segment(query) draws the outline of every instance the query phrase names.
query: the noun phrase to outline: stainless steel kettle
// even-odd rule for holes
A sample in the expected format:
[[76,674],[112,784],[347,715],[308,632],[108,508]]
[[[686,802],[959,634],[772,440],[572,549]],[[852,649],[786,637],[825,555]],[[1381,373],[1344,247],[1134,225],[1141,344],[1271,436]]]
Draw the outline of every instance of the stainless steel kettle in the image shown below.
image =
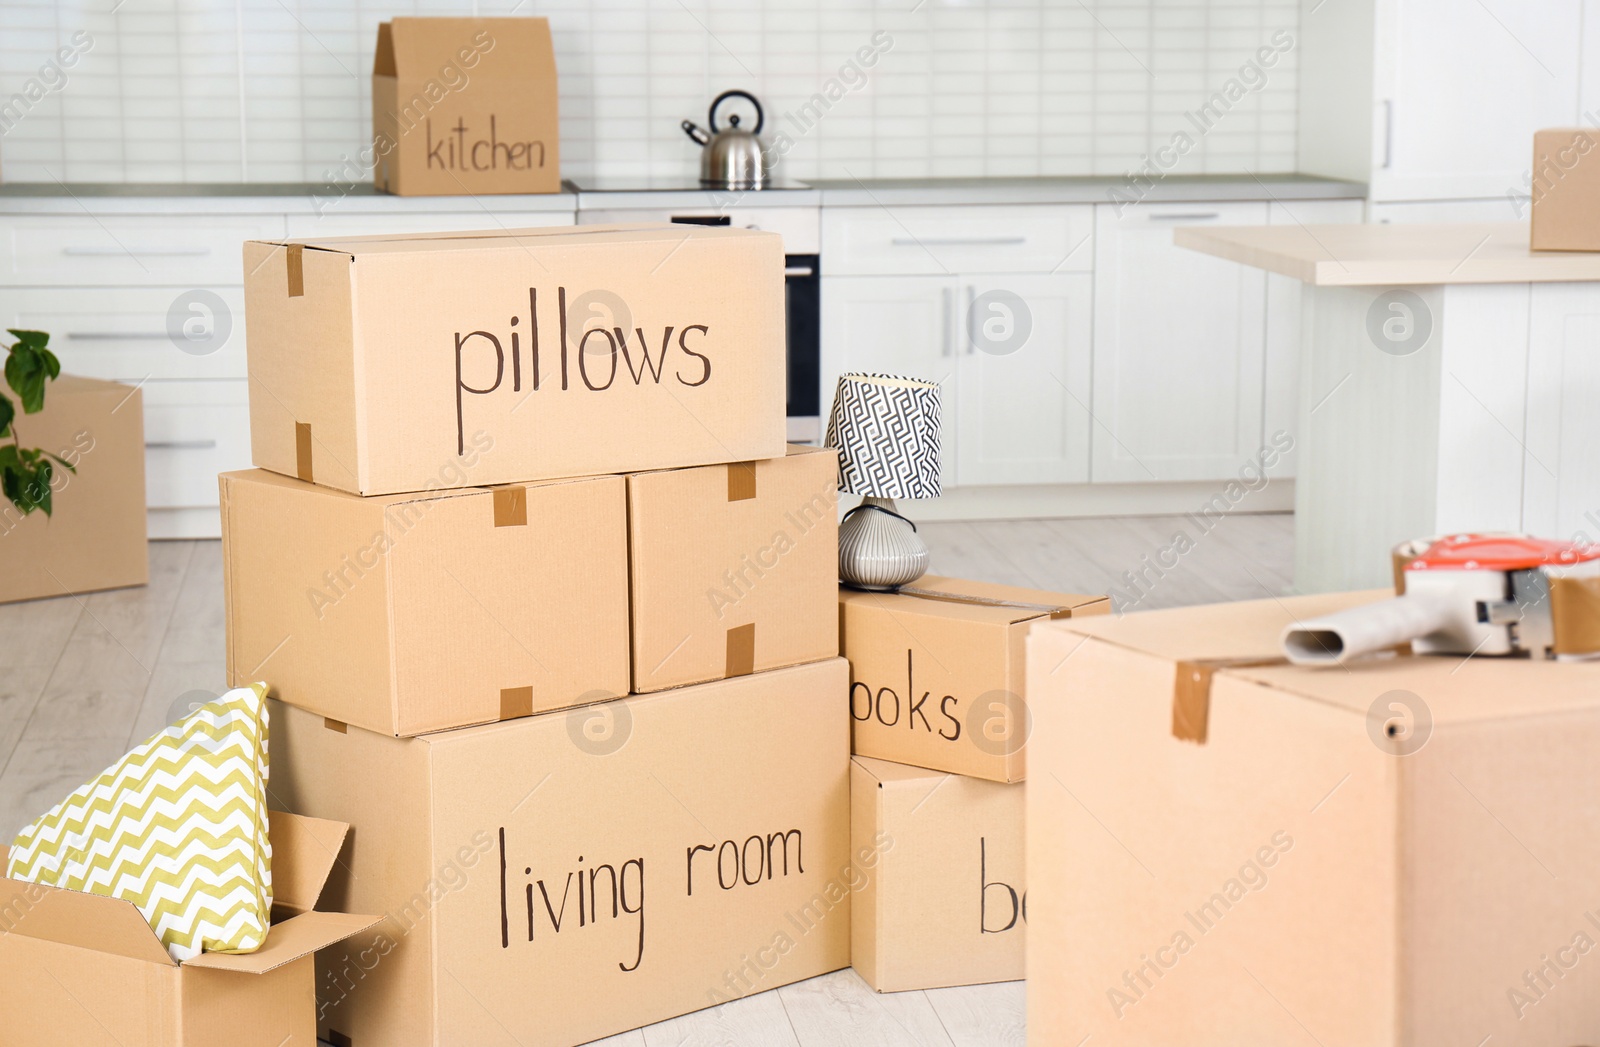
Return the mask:
[[[771,159],[758,136],[764,124],[764,113],[758,100],[748,92],[741,90],[729,90],[718,96],[712,103],[708,112],[709,133],[688,120],[682,121],[681,126],[687,135],[703,148],[700,184],[707,188],[744,190],[766,188],[771,180]],[[719,129],[716,120],[717,109],[726,99],[740,96],[755,106],[757,123],[753,131],[742,129],[738,114],[730,115],[727,129]]]

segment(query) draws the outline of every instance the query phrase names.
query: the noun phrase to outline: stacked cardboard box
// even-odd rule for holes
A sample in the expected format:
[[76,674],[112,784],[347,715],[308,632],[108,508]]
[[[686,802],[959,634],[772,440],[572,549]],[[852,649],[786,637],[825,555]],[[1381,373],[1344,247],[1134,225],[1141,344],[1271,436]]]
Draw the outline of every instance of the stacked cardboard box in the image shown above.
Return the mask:
[[836,637],[837,461],[832,451],[784,447],[783,251],[775,234],[646,225],[245,245],[254,470],[222,476],[229,677],[273,686],[273,794],[292,811],[351,823],[351,844],[329,880],[327,902],[387,916],[377,931],[319,956],[318,1028],[334,1044],[402,1046],[513,1040],[527,1047],[573,1045],[848,965],[850,912],[848,680]]
[[1036,622],[1107,613],[1110,602],[1103,596],[1068,595],[929,576],[895,594],[840,590],[841,643],[851,671],[850,706],[853,732],[851,850],[874,858],[873,869],[861,881],[852,912],[852,963],[868,983],[883,992],[1020,979],[1024,974],[1024,933],[1029,908],[1024,870],[1023,791],[1032,715],[1024,682],[1024,638]]

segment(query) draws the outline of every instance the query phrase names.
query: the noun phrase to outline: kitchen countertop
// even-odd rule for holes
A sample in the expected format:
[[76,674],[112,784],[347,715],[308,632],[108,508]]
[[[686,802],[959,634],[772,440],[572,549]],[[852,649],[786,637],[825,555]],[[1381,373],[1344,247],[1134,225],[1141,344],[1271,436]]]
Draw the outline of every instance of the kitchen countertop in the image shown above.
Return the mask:
[[1124,177],[1076,176],[1010,178],[819,180],[808,183],[821,191],[822,206],[958,205],[973,204],[1062,204],[1113,203],[1123,200],[1151,203],[1245,200],[1358,199],[1366,197],[1365,184],[1298,174],[1252,175],[1244,174],[1172,175],[1152,184],[1143,194]]
[[1600,253],[1530,251],[1528,223],[1511,223],[1284,226],[1185,227],[1173,230],[1176,245],[1292,277],[1315,286],[1370,286],[1600,281]]
[[351,186],[305,183],[57,183],[0,183],[0,213],[46,213],[229,214],[253,213],[318,215],[332,212],[349,214],[440,213],[574,212],[577,196],[569,188],[557,193],[492,196],[398,196],[377,191],[369,182]]
[[[1064,177],[1010,178],[823,180],[769,191],[738,192],[600,183],[596,189],[565,182],[563,192],[540,195],[403,197],[378,192],[366,182],[348,188],[324,184],[219,183],[215,184],[29,183],[0,184],[0,213],[259,214],[506,213],[673,207],[718,209],[737,206],[879,206],[1025,204],[1095,204],[1135,198],[1124,177]],[[1156,183],[1140,199],[1146,203],[1246,200],[1359,199],[1367,192],[1363,184],[1301,175],[1173,175]]]

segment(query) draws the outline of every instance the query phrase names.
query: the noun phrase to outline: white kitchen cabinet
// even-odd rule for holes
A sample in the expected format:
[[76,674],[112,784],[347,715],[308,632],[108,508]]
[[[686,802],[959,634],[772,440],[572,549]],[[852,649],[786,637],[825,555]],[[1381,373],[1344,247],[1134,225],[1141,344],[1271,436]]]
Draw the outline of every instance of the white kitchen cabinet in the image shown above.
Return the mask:
[[1269,218],[1265,201],[1137,206],[1119,211],[1115,205],[1096,206],[1093,377],[1092,479],[1097,482],[1201,481],[1230,479],[1261,449],[1266,280],[1263,272],[1175,247],[1171,230],[1188,224],[1261,225]]
[[1300,26],[1300,171],[1368,182],[1372,201],[1501,198],[1512,190],[1525,191],[1536,129],[1574,125],[1580,114],[1580,84],[1598,81],[1579,45],[1586,25],[1583,8],[1594,0],[1472,0],[1367,0],[1355,3],[1321,3],[1303,14]]
[[861,208],[824,210],[823,227],[827,273],[835,275],[1045,273],[1087,271],[1092,267],[1093,209],[1087,205],[984,205],[963,207],[914,205],[880,209]]
[[950,486],[1087,482],[1088,475],[1089,352],[1093,302],[1092,277],[1085,273],[969,277],[941,276],[823,277],[822,365],[823,405],[829,408],[839,376],[850,371],[895,373],[942,384],[942,478]]
[[840,375],[850,372],[884,372],[942,384],[942,480],[947,486],[959,483],[956,458],[958,384],[955,380],[958,358],[956,316],[959,282],[953,277],[919,276],[822,277],[821,361],[822,408],[825,415],[830,410]]
[[1089,480],[1091,338],[1093,326],[1093,277],[1087,273],[1027,274],[968,278],[960,301],[959,364],[956,370],[958,429],[958,474],[963,484],[1083,483]]
[[334,207],[319,215],[287,215],[287,236],[296,239],[466,231],[495,231],[574,225],[574,213],[570,211],[548,211],[505,213],[492,211],[359,214],[343,213]]
[[1527,344],[1528,399],[1526,404],[1522,470],[1524,498],[1522,529],[1532,533],[1562,538],[1577,536],[1589,541],[1600,541],[1600,505],[1594,498],[1595,477],[1600,476],[1600,413],[1594,406],[1595,391],[1600,388],[1600,288],[1591,283],[1532,284],[1531,322]]
[[251,467],[247,381],[241,380],[180,382],[148,382],[144,384],[146,488],[150,537],[156,538],[219,537],[217,473]]
[[0,285],[31,287],[58,286],[156,286],[196,288],[243,284],[242,243],[248,239],[281,238],[286,227],[283,215],[218,215],[187,217],[109,214],[101,216],[83,215],[15,215],[0,217]]
[[0,328],[44,330],[51,334],[51,347],[68,373],[132,383],[150,380],[243,379],[246,375],[243,287],[185,288],[129,287],[73,287],[19,288],[0,286]]
[[[1266,273],[1266,338],[1264,363],[1262,445],[1274,444],[1273,436],[1282,430],[1298,440],[1298,402],[1302,352],[1303,284],[1298,280],[1275,273]],[[1268,223],[1272,225],[1315,225],[1360,223],[1363,219],[1363,200],[1324,200],[1320,201],[1280,201],[1269,204]],[[1266,472],[1273,479],[1294,477],[1298,447],[1286,451]]]

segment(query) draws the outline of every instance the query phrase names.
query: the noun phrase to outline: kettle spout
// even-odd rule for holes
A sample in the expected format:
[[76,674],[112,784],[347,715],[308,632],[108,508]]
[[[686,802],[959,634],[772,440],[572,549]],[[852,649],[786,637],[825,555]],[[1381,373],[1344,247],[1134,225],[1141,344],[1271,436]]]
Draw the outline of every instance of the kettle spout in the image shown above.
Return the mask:
[[680,126],[687,135],[700,146],[705,147],[710,141],[712,136],[689,120],[683,120]]

